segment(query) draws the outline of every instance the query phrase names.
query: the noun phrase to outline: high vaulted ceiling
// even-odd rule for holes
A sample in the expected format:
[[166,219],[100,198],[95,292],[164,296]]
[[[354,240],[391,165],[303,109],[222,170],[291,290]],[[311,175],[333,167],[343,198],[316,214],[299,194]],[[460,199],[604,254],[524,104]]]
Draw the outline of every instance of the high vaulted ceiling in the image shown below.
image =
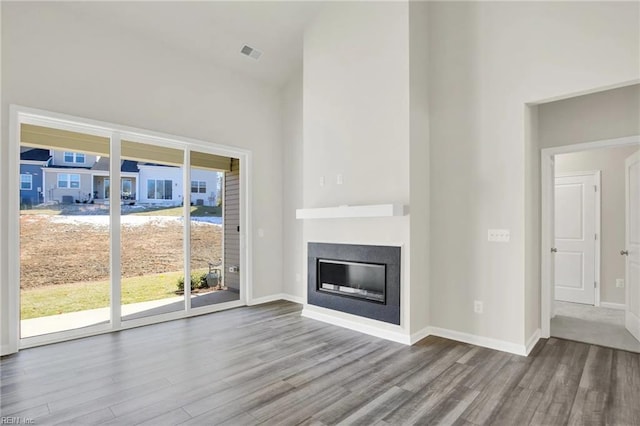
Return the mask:
[[[143,37],[187,52],[205,61],[235,70],[272,85],[282,86],[302,63],[302,49],[304,29],[322,7],[322,2],[280,1],[258,1],[252,2],[236,1],[174,2],[80,2],[58,3],[60,7],[68,8],[70,12],[89,20],[95,20],[136,33]],[[262,57],[257,61],[239,53],[244,43],[262,52]]]

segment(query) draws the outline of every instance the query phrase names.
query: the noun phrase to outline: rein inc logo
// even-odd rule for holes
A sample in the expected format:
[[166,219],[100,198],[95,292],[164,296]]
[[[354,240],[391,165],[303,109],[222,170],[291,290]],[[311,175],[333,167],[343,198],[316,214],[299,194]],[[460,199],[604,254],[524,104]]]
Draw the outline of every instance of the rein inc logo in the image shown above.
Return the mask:
[[35,423],[34,419],[25,417],[14,417],[2,416],[4,417],[0,417],[0,425],[26,425],[35,424]]

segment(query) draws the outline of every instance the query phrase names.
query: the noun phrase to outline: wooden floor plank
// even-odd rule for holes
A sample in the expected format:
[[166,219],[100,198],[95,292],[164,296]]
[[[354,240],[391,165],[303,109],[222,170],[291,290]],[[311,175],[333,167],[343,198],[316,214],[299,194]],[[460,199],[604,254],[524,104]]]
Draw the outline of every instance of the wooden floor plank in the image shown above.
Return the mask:
[[499,425],[541,424],[550,425],[640,425],[640,355],[558,339],[541,340],[527,358],[431,336],[410,347],[301,317],[299,304],[280,301],[242,308],[25,350],[0,360],[0,409],[2,415],[33,419],[36,424],[171,425],[175,424],[278,425],[328,426],[338,424],[397,425],[414,424]]

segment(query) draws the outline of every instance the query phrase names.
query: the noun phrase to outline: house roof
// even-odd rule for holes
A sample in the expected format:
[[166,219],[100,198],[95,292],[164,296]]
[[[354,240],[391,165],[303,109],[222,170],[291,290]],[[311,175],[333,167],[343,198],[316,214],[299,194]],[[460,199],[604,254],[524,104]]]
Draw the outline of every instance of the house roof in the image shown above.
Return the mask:
[[127,160],[123,160],[121,166],[121,171],[124,172],[139,172],[138,163],[137,161]]
[[[94,164],[91,168],[91,170],[108,171],[110,170],[110,161],[109,157],[100,157]],[[121,163],[121,172],[131,172],[135,173],[139,172],[138,166],[138,162],[130,160],[122,160]]]
[[46,149],[35,148],[31,149],[27,149],[20,152],[20,160],[31,161],[47,161],[50,157],[50,152]]

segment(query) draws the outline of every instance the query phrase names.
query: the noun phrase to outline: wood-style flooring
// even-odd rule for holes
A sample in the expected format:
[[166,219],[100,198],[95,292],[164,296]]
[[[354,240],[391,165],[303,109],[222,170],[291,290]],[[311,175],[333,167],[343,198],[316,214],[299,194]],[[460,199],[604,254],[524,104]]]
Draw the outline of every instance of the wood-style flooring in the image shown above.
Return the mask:
[[529,357],[521,357],[431,336],[410,347],[300,317],[300,305],[287,302],[275,302],[25,350],[0,360],[1,416],[32,420],[36,425],[70,424],[149,425],[259,425],[392,425],[419,424],[494,425],[600,425],[640,425],[640,355],[628,352],[557,339],[541,340]]

